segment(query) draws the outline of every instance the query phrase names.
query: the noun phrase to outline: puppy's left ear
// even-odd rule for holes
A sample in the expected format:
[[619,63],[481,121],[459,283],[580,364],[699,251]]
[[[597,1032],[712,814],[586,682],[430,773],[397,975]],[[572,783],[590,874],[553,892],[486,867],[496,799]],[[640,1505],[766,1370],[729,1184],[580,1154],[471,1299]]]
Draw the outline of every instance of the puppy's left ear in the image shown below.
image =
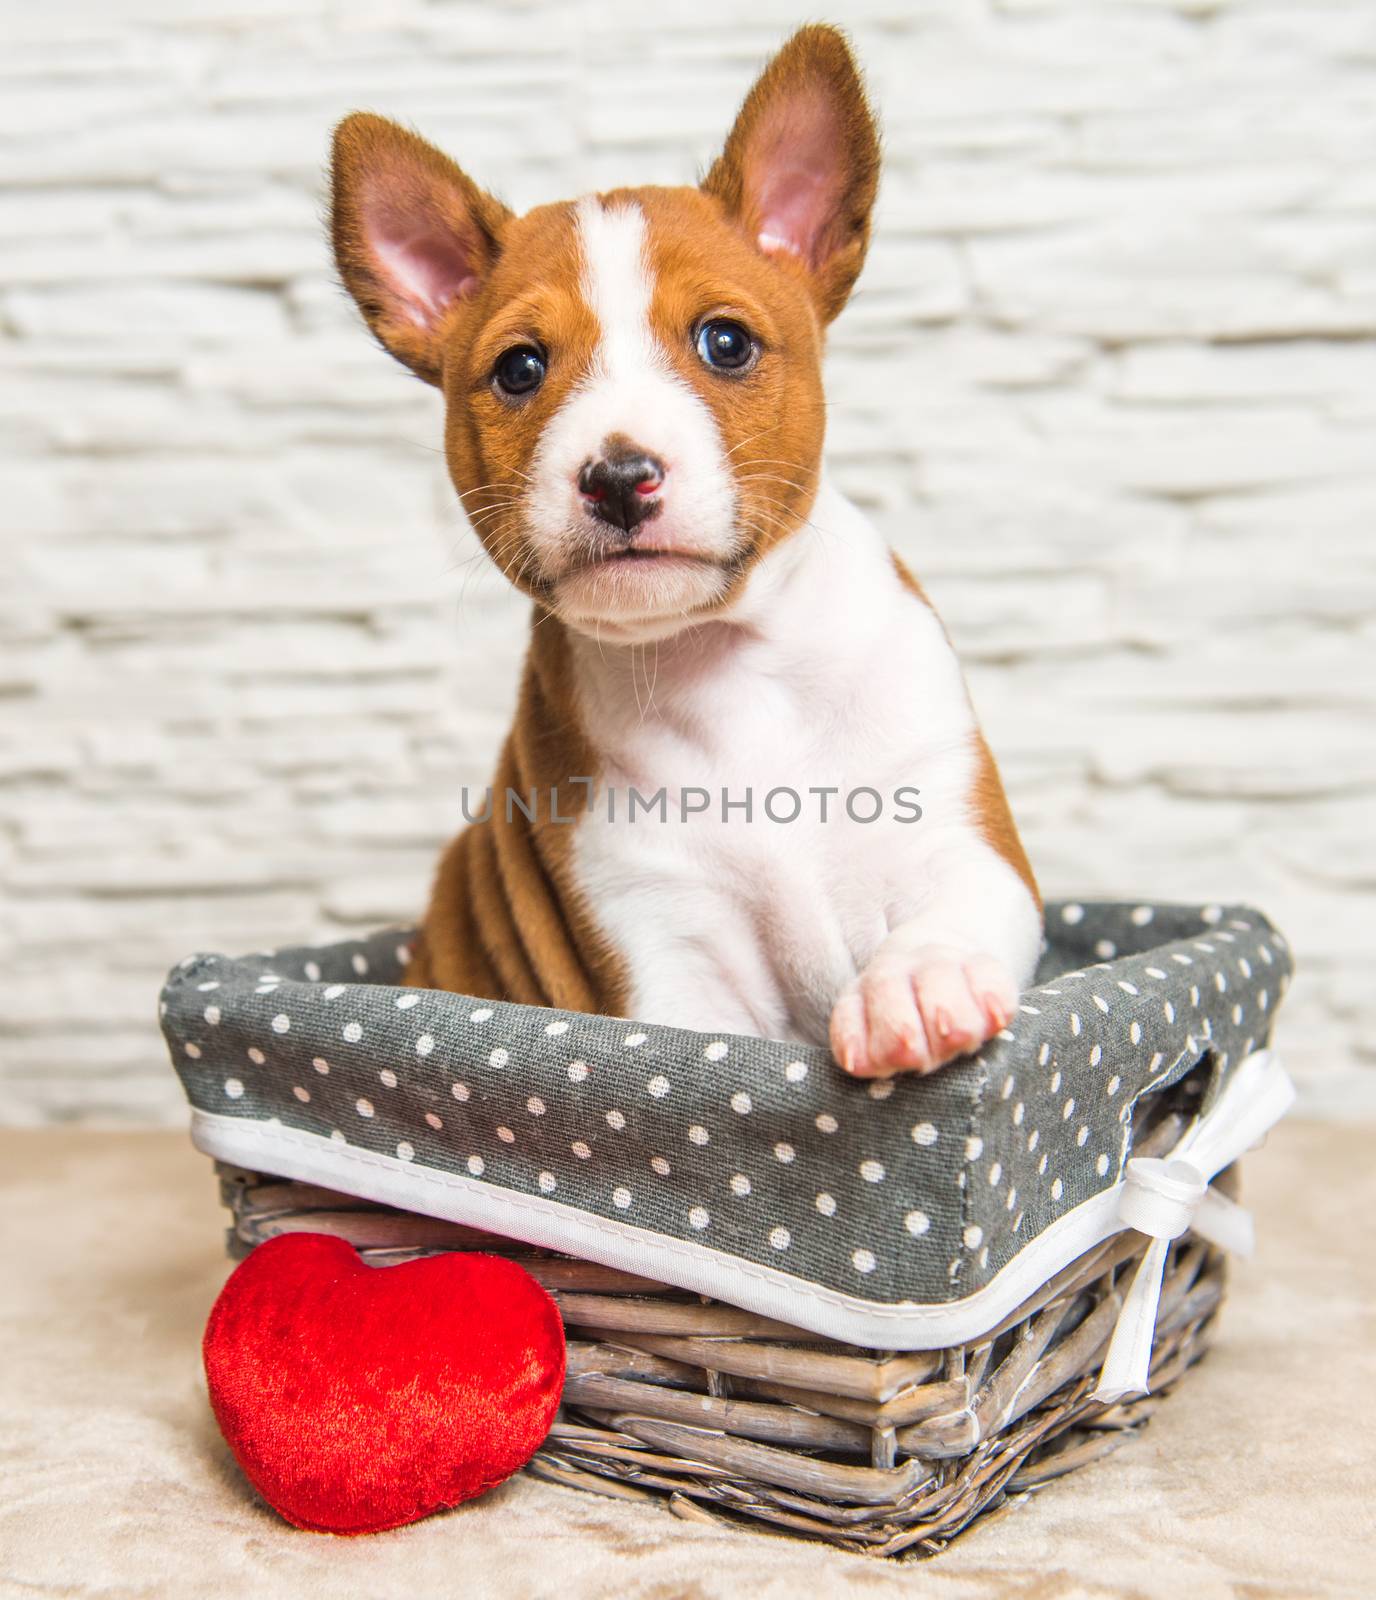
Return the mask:
[[831,26],[813,25],[796,32],[770,62],[746,99],[721,154],[702,183],[766,255],[795,258],[807,271],[815,301],[824,321],[830,321],[845,304],[865,258],[879,169],[879,137],[853,57],[842,34]]

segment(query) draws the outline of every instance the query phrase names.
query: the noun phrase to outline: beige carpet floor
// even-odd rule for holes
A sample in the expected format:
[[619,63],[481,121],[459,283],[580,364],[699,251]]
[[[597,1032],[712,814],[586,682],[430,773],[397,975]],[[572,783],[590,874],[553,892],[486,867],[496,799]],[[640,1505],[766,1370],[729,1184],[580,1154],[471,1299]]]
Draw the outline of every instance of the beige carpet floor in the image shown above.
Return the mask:
[[0,1133],[0,1596],[45,1596],[412,1600],[449,1596],[514,1600],[705,1600],[723,1597],[930,1596],[1070,1600],[1074,1597],[1311,1597],[1376,1595],[1376,1376],[1375,1131],[1293,1124],[1248,1162],[1246,1188],[1260,1225],[1259,1257],[1238,1269],[1218,1345],[1142,1435],[1105,1460],[1044,1488],[927,1564],[888,1567],[784,1538],[683,1524],[657,1508],[625,1505],[521,1477],[481,1501],[403,1531],[356,1540],[334,1539],[291,1530],[252,1497],[220,1440],[204,1400],[197,1345],[205,1317],[227,1269],[209,1166],[176,1134]]

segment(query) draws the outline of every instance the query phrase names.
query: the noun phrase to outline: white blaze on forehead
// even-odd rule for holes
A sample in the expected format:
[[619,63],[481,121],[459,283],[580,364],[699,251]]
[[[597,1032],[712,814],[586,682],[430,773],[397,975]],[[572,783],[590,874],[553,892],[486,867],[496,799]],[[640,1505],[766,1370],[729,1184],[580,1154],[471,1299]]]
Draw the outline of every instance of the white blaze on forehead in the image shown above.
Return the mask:
[[[526,503],[528,525],[541,560],[556,574],[564,556],[586,550],[589,520],[576,485],[581,466],[600,455],[609,436],[620,435],[660,461],[666,472],[662,511],[647,527],[655,545],[723,559],[736,549],[734,484],[728,460],[713,414],[692,386],[677,373],[649,318],[655,286],[647,244],[647,222],[642,208],[632,203],[608,206],[595,196],[579,201],[576,211],[580,256],[579,290],[598,323],[598,342],[586,369],[549,422],[533,457]],[[692,328],[680,330],[685,347],[691,346]]]
[[655,346],[649,321],[653,284],[645,249],[646,229],[644,213],[638,205],[629,204],[608,209],[593,195],[578,202],[577,222],[582,255],[581,292],[599,325],[600,336],[591,377],[629,376],[642,369],[667,366]]

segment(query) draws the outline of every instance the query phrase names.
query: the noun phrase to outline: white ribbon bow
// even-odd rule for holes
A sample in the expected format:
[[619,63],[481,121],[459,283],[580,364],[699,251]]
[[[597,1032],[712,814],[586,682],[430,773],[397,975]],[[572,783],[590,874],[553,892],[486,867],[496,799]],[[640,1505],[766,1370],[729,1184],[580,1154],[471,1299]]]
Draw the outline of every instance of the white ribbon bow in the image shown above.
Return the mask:
[[1149,1390],[1149,1368],[1169,1242],[1190,1230],[1230,1252],[1249,1256],[1254,1245],[1251,1214],[1208,1185],[1217,1174],[1258,1143],[1292,1105],[1295,1087],[1274,1052],[1262,1049],[1247,1058],[1235,1072],[1208,1113],[1195,1121],[1167,1158],[1136,1157],[1128,1161],[1119,1197],[1119,1222],[1153,1239],[1129,1285],[1093,1398],[1108,1403]]

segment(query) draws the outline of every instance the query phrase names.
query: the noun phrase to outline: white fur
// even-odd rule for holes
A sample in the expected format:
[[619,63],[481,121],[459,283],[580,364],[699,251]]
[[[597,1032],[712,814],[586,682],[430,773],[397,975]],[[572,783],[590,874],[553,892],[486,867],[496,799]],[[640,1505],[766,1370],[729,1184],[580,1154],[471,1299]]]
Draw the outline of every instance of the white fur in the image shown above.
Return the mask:
[[[607,649],[575,636],[576,681],[584,727],[602,762],[602,792],[576,831],[575,872],[592,914],[627,967],[628,1014],[660,1022],[824,1043],[832,1003],[897,929],[897,946],[916,953],[931,944],[993,956],[1019,984],[1029,978],[1039,945],[1039,916],[1025,884],[980,835],[970,808],[975,723],[957,662],[934,614],[901,584],[881,537],[860,513],[824,482],[807,526],[761,561],[729,615],[651,646]],[[758,810],[767,790],[830,785],[846,789],[918,787],[924,814],[916,823],[820,821],[812,808],[792,824],[770,823]],[[755,793],[754,822],[704,815],[677,822],[678,794],[686,786]],[[671,820],[625,816],[624,793],[631,785],[647,796],[666,786]],[[606,788],[621,790],[617,821],[606,820]]]
[[[724,468],[722,442],[710,410],[676,372],[653,336],[650,320],[653,285],[645,254],[645,217],[634,203],[608,207],[595,196],[578,202],[577,219],[582,259],[581,290],[599,325],[600,339],[589,369],[548,425],[531,465],[526,517],[535,550],[545,571],[553,576],[585,546],[588,517],[576,485],[581,466],[601,453],[608,436],[622,434],[659,459],[666,469],[662,513],[644,528],[655,547],[723,558],[736,549],[735,500],[730,474]],[[624,589],[611,596],[620,603],[608,608],[606,580],[594,585],[572,577],[558,596],[558,608],[569,622],[598,628],[603,637],[643,637],[636,625],[664,612],[676,618],[688,605],[704,603],[722,590],[721,572],[706,566],[664,578],[629,580],[642,586],[638,606],[628,606]]]

